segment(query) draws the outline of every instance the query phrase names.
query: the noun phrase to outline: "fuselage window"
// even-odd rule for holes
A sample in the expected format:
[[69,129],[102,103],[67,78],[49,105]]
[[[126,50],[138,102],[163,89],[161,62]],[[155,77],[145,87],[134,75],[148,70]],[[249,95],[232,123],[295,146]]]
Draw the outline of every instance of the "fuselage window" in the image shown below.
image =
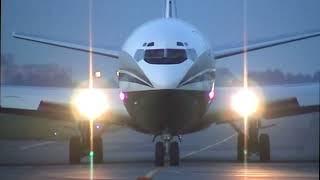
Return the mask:
[[145,61],[151,64],[178,64],[183,62],[188,59],[187,54],[185,49],[149,49],[145,51],[144,58]]

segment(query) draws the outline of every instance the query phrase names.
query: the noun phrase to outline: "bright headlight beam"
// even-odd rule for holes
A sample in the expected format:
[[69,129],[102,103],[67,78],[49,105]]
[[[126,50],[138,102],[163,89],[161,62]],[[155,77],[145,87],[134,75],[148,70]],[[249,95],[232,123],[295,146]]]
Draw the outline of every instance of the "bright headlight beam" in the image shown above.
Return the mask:
[[93,120],[97,118],[107,111],[109,107],[108,101],[106,95],[100,90],[92,88],[81,90],[73,97],[72,103],[76,108],[79,113],[84,116],[89,120]]
[[259,104],[259,99],[257,95],[252,91],[247,88],[244,88],[242,89],[232,96],[231,103],[232,109],[240,115],[244,117],[247,117],[251,115],[257,111]]

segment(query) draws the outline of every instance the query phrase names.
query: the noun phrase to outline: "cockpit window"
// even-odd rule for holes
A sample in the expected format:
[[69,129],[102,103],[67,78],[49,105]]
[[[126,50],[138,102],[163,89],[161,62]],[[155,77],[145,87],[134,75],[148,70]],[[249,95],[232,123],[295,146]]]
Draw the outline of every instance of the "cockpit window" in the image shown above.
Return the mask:
[[183,46],[185,45],[181,42],[177,42],[177,46]]
[[[191,48],[192,49],[166,49],[167,54],[166,58],[164,56],[165,50],[163,49],[146,49],[148,50],[143,49],[139,49],[135,52],[134,57],[135,60],[139,62],[140,60],[147,59],[145,60],[149,63],[151,63],[151,61],[162,61],[163,63],[158,63],[154,62],[153,64],[166,64],[164,63],[170,64],[178,64],[180,59],[182,63],[187,58],[193,61],[194,61],[197,59],[197,55],[196,50]],[[168,63],[162,59],[168,59],[167,60],[173,61],[172,63]]]
[[187,52],[188,59],[192,59],[190,60],[195,61],[196,60],[198,55],[197,54],[196,50],[194,49],[188,49],[186,50]]
[[137,61],[139,61],[143,59],[144,57],[144,49],[138,49],[134,55],[134,59]]
[[151,42],[146,45],[149,47],[154,46],[154,42]]
[[186,50],[184,49],[147,49],[149,50],[145,50],[144,59],[147,62],[151,64],[178,64],[183,62],[188,59]]

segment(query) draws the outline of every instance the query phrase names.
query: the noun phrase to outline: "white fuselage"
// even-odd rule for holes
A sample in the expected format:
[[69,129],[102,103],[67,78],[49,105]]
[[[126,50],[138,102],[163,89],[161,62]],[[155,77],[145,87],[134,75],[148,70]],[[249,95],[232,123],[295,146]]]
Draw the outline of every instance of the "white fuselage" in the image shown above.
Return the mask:
[[123,52],[120,56],[120,68],[118,72],[119,84],[121,90],[125,95],[124,104],[128,112],[132,118],[132,127],[139,131],[154,134],[165,132],[172,134],[183,134],[196,131],[204,127],[201,119],[213,99],[209,97],[210,92],[213,92],[215,73],[214,58],[210,47],[199,31],[192,26],[182,21],[175,18],[164,18],[149,22],[136,29],[126,42],[122,48]]
[[[183,84],[183,81],[189,81],[202,75],[209,70],[214,72],[214,61],[209,44],[203,37],[199,31],[192,26],[182,21],[175,18],[164,18],[149,22],[136,29],[133,33],[127,40],[123,46],[122,50],[127,53],[131,57],[131,61],[137,65],[134,69],[125,63],[124,66],[120,66],[120,72],[125,72],[130,75],[148,82],[150,86],[143,85],[139,83],[128,80],[119,79],[120,87],[124,92],[133,91],[171,89],[182,89],[208,91],[212,90],[213,78],[209,78],[201,79],[193,83]],[[205,52],[209,54],[206,63],[199,63],[198,68],[191,69]],[[147,57],[151,56],[155,56],[148,61]],[[179,58],[184,58],[184,52],[185,54],[185,60],[181,59],[181,63]],[[141,72],[140,74],[135,73],[135,71]],[[211,64],[211,66],[206,65]],[[190,71],[188,75],[186,74]]]

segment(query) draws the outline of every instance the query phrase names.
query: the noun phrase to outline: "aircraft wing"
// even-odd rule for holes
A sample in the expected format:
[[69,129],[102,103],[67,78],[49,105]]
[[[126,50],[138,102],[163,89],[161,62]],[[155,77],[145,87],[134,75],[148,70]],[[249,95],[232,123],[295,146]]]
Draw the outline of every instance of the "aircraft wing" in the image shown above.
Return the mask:
[[[13,137],[20,139],[52,139],[48,133],[53,129],[65,133],[70,130],[78,132],[77,127],[77,121],[83,120],[68,101],[71,99],[72,94],[69,89],[31,88],[33,87],[2,87],[0,114],[0,129],[4,128],[7,132],[9,128],[11,131],[4,133],[0,131],[0,139],[4,137],[9,138]],[[106,89],[105,93],[108,99],[109,107],[108,111],[103,115],[97,119],[97,122],[104,125],[104,127],[117,126],[128,126],[131,119],[119,97],[119,89]],[[45,128],[42,131],[41,128]],[[69,127],[65,130],[63,129]]]
[[108,50],[101,48],[97,48],[93,47],[91,48],[88,46],[81,45],[73,43],[53,40],[48,39],[20,33],[13,32],[12,35],[14,37],[20,39],[36,42],[53,46],[61,47],[76,50],[86,52],[92,52],[92,53],[101,55],[117,59],[119,58],[119,54],[120,52],[112,50]]
[[[259,92],[261,98],[263,99],[260,105],[259,110],[260,112],[250,118],[258,118],[264,120],[274,119],[278,118],[298,115],[310,113],[315,113],[320,111],[319,92],[319,84],[311,84],[313,85],[297,86],[277,86],[261,88],[256,87],[255,91]],[[217,88],[216,97],[216,102],[213,102],[204,118],[205,121],[209,122],[213,122],[218,124],[223,123],[238,122],[243,118],[231,109],[231,98],[232,94],[238,90],[238,88]]]
[[41,101],[37,109],[25,109],[9,107],[4,107],[0,106],[0,113],[4,114],[8,114],[22,116],[27,116],[39,118],[45,118],[58,121],[70,121],[75,119],[72,116],[72,111],[70,106],[66,104],[57,103]]
[[215,59],[220,59],[236,55],[246,52],[254,51],[270,47],[281,45],[292,42],[306,39],[315,37],[320,36],[320,31],[315,31],[317,32],[312,32],[296,35],[290,36],[288,37],[276,38],[272,40],[258,42],[252,43],[248,43],[246,47],[240,46],[242,47],[236,47],[220,50],[214,52]]
[[[263,120],[267,120],[285,117],[299,115],[311,113],[320,112],[320,105],[299,105],[297,98],[291,98],[281,99],[277,101],[273,101],[268,103],[264,105],[264,109],[263,113],[258,116],[259,117],[254,116],[251,118],[260,118]],[[211,112],[209,116],[213,118],[210,120],[218,124],[222,123],[237,122],[243,118],[238,115],[237,113],[230,109],[226,110]],[[210,122],[209,117],[205,117],[209,120]]]
[[[55,121],[74,121],[81,120],[81,118],[75,116],[78,116],[71,104],[65,104],[53,102],[41,101],[37,109],[24,109],[8,107],[1,107],[0,105],[0,113],[4,114],[8,114],[22,116],[26,116],[38,118],[44,118]],[[108,124],[121,125],[126,125],[128,121],[129,122],[130,118],[128,113],[127,113],[125,109],[124,109],[118,106],[121,104],[115,106],[113,101],[111,108],[101,117],[99,117],[98,121],[107,121]]]

